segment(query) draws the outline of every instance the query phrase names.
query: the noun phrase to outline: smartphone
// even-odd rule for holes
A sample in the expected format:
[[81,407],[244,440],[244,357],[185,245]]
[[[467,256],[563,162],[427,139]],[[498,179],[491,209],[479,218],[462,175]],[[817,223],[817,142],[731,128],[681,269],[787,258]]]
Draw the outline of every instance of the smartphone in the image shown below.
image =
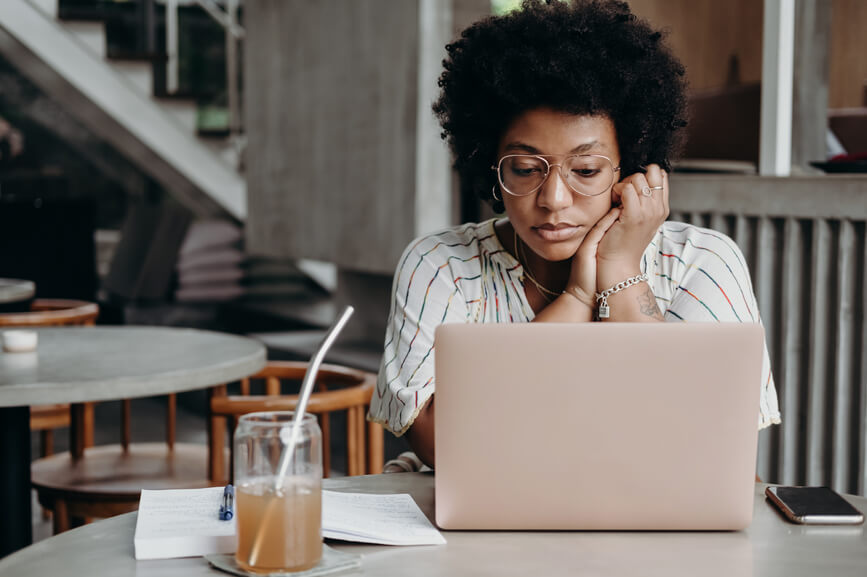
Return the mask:
[[801,524],[860,524],[864,522],[864,515],[833,490],[824,486],[818,487],[768,486],[765,491],[766,495],[791,521]]

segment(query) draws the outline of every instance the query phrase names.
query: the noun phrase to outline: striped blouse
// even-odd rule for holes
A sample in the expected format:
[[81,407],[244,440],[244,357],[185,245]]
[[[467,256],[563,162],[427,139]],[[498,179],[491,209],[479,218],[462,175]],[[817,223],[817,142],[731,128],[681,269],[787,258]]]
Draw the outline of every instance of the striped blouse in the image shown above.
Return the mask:
[[[371,401],[369,419],[382,424],[398,436],[405,433],[435,389],[434,364],[434,328],[444,322],[528,322],[535,318],[524,291],[522,266],[500,243],[495,233],[493,219],[480,223],[470,223],[416,239],[403,253],[395,274],[391,309],[387,325],[384,352],[376,390]],[[760,322],[756,301],[744,257],[734,241],[721,233],[678,222],[664,222],[645,251],[640,266],[642,272],[648,273],[653,292],[666,321]],[[781,422],[768,353],[764,351],[758,426],[762,428]]]

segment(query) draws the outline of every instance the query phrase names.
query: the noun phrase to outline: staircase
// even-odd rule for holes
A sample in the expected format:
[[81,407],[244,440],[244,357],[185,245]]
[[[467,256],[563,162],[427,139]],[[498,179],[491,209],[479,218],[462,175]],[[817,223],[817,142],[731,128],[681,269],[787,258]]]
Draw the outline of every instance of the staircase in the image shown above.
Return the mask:
[[61,103],[68,112],[97,136],[108,143],[199,217],[229,218],[242,223],[246,216],[246,184],[239,170],[238,154],[232,145],[198,137],[196,131],[197,108],[193,100],[154,97],[155,80],[152,63],[147,61],[108,60],[105,25],[100,22],[62,21],[58,19],[57,0],[0,0],[0,51],[7,60],[49,97]]

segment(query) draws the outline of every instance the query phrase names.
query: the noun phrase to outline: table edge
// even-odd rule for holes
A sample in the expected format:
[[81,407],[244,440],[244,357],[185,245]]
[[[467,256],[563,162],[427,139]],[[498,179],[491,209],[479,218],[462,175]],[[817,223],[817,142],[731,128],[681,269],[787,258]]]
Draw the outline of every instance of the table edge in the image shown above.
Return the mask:
[[[0,408],[18,407],[50,403],[71,403],[104,401],[125,398],[137,398],[196,390],[241,379],[255,373],[264,367],[267,360],[266,347],[262,342],[247,336],[184,328],[185,331],[220,334],[224,336],[245,340],[256,347],[249,355],[197,370],[195,374],[179,371],[169,372],[147,377],[147,387],[141,386],[142,377],[135,377],[90,381],[77,381],[73,383],[53,383],[37,384],[15,390],[9,389],[0,395]],[[97,330],[111,327],[88,327],[84,330]],[[125,385],[133,390],[124,392]],[[156,329],[171,327],[144,327]],[[26,353],[0,353],[5,354],[30,354]],[[50,401],[45,395],[51,395]]]

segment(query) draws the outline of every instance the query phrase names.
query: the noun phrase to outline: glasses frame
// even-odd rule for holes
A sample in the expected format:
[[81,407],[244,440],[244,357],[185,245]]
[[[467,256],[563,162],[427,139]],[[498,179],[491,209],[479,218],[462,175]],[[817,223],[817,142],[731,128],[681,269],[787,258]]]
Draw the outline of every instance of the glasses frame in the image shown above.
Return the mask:
[[[507,193],[515,197],[523,197],[531,195],[537,192],[547,181],[553,167],[559,167],[559,175],[568,188],[577,194],[587,197],[593,197],[598,196],[609,190],[616,181],[616,174],[621,170],[621,166],[615,166],[611,159],[606,156],[597,154],[577,154],[564,156],[562,162],[556,163],[551,163],[544,157],[553,155],[517,154],[511,154],[501,157],[496,165],[491,167],[497,174],[497,178],[501,188]],[[608,162],[612,169],[612,180],[610,184],[601,191],[595,194],[588,194],[577,189],[570,184],[566,174],[564,174],[564,166],[571,158],[601,158]],[[536,158],[542,160],[546,167],[546,171],[543,178],[538,186],[529,192],[522,194],[518,194],[509,190],[503,181],[502,174],[502,165],[505,160],[516,157],[523,158]]]

